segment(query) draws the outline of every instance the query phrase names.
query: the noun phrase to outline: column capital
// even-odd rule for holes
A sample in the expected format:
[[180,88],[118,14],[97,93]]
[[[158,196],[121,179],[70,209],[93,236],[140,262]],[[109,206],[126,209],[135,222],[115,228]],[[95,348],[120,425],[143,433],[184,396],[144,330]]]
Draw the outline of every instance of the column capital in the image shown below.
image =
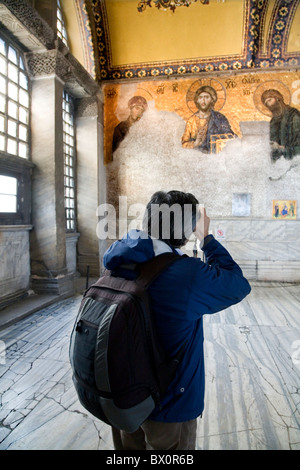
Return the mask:
[[30,52],[25,55],[29,73],[32,78],[37,78],[46,77],[51,75],[55,75],[64,82],[66,89],[70,91],[75,98],[84,98],[94,96],[100,92],[100,87],[84,68],[63,44],[59,38],[56,42],[56,48],[42,52]]

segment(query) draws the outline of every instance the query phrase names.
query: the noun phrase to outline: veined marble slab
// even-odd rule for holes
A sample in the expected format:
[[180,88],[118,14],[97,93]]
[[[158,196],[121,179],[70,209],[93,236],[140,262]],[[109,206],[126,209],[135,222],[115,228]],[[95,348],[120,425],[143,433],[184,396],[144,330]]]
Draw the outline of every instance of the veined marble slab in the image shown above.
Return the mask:
[[[300,449],[299,413],[300,365],[300,294],[299,285],[255,282],[250,295],[241,303],[204,319],[205,333],[206,381],[205,410],[198,422],[197,449],[213,450]],[[74,297],[42,310],[0,332],[0,341],[6,346],[0,362],[0,450],[13,449],[70,449],[113,450],[110,427],[90,415],[79,403],[73,386],[68,354],[70,332],[82,297]]]

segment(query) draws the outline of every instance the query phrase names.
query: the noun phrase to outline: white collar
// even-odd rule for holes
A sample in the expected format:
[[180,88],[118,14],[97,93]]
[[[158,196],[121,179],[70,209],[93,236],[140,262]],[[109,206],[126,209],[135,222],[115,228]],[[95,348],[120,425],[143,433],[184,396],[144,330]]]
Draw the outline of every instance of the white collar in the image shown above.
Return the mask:
[[166,243],[163,241],[158,239],[152,238],[153,248],[155,255],[156,256],[157,256],[163,253],[169,252],[173,252],[172,248]]

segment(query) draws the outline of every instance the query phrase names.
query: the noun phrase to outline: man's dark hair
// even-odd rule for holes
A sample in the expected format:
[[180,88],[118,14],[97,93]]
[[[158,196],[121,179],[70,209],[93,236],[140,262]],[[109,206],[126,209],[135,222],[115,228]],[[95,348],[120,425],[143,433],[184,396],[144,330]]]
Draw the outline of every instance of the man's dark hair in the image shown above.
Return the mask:
[[168,192],[160,191],[154,193],[146,207],[143,223],[143,229],[152,237],[159,239],[176,248],[184,245],[196,227],[198,210],[197,206],[199,202],[192,194],[174,190]]

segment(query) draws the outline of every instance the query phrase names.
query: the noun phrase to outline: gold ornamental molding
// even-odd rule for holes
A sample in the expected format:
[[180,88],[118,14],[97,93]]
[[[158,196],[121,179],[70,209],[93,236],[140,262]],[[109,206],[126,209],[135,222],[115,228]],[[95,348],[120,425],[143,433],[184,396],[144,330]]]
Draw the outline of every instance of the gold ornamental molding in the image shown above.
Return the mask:
[[[191,5],[192,3],[196,3],[198,1],[196,0],[140,0],[138,3],[137,9],[139,12],[143,12],[146,8],[147,6],[152,7],[153,2],[155,7],[161,10],[166,10],[170,9],[174,13],[177,7],[183,6],[187,7]],[[199,0],[199,2],[205,5],[209,4],[209,0]]]

